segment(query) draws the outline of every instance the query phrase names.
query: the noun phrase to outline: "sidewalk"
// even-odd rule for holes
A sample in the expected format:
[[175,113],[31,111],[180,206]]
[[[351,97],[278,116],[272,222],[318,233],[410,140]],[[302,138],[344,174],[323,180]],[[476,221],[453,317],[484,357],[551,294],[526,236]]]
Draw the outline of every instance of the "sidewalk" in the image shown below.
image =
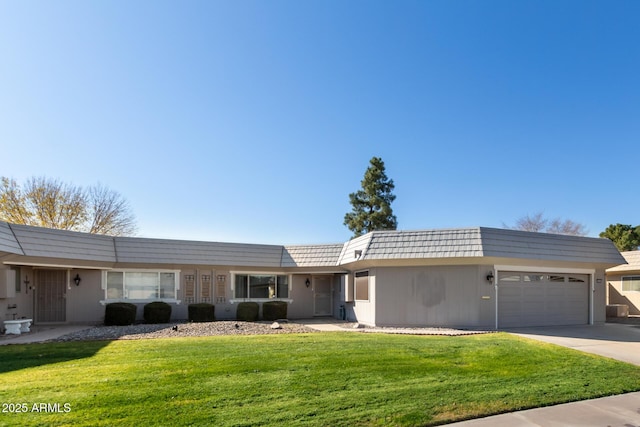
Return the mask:
[[86,329],[93,327],[89,325],[66,325],[62,326],[33,326],[30,332],[17,335],[0,335],[0,345],[17,344],[28,344],[47,341],[54,339],[66,334]]
[[626,394],[553,406],[515,412],[450,424],[448,426],[471,427],[541,427],[567,426],[594,427],[640,427],[640,392]]

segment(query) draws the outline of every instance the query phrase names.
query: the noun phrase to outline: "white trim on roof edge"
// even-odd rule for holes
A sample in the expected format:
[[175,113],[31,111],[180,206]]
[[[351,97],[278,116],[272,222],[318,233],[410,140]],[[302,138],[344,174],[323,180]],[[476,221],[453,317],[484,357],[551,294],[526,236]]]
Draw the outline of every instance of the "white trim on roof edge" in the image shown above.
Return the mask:
[[37,263],[17,261],[4,261],[3,264],[6,265],[14,265],[34,267],[55,268],[79,269],[94,270],[113,270],[113,267],[107,267],[89,266],[83,265],[61,264],[57,264]]

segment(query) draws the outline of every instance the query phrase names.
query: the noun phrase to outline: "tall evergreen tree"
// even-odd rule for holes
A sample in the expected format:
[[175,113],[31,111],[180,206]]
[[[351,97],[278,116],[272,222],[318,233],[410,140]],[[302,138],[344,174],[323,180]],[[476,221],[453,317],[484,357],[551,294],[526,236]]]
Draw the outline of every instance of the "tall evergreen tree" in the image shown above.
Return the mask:
[[612,224],[599,234],[599,237],[609,239],[615,244],[619,251],[630,251],[637,250],[640,245],[640,226],[635,227],[631,225],[621,224]]
[[352,211],[344,215],[344,223],[354,234],[354,238],[375,230],[396,230],[398,221],[392,211],[391,204],[396,197],[392,192],[395,187],[393,180],[388,178],[385,172],[384,162],[378,157],[373,157],[370,161],[370,165],[367,169],[361,182],[362,189],[349,195]]

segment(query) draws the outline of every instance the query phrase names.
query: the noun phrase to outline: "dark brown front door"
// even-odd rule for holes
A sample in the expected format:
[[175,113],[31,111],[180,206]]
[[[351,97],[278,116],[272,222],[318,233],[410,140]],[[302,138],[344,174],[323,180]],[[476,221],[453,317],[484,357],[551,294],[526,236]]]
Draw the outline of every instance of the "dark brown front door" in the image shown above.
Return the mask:
[[36,281],[35,298],[35,317],[34,321],[40,323],[53,323],[66,321],[66,286],[67,272],[64,270],[35,270]]

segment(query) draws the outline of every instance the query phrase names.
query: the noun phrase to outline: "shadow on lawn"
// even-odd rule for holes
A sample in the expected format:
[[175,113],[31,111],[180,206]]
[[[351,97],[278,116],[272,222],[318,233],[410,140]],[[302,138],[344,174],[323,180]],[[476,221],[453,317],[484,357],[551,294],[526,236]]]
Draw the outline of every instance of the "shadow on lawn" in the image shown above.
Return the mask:
[[97,352],[109,345],[111,341],[86,341],[87,342],[51,343],[19,344],[3,346],[0,347],[0,373],[15,371],[23,369],[87,358],[94,356]]

